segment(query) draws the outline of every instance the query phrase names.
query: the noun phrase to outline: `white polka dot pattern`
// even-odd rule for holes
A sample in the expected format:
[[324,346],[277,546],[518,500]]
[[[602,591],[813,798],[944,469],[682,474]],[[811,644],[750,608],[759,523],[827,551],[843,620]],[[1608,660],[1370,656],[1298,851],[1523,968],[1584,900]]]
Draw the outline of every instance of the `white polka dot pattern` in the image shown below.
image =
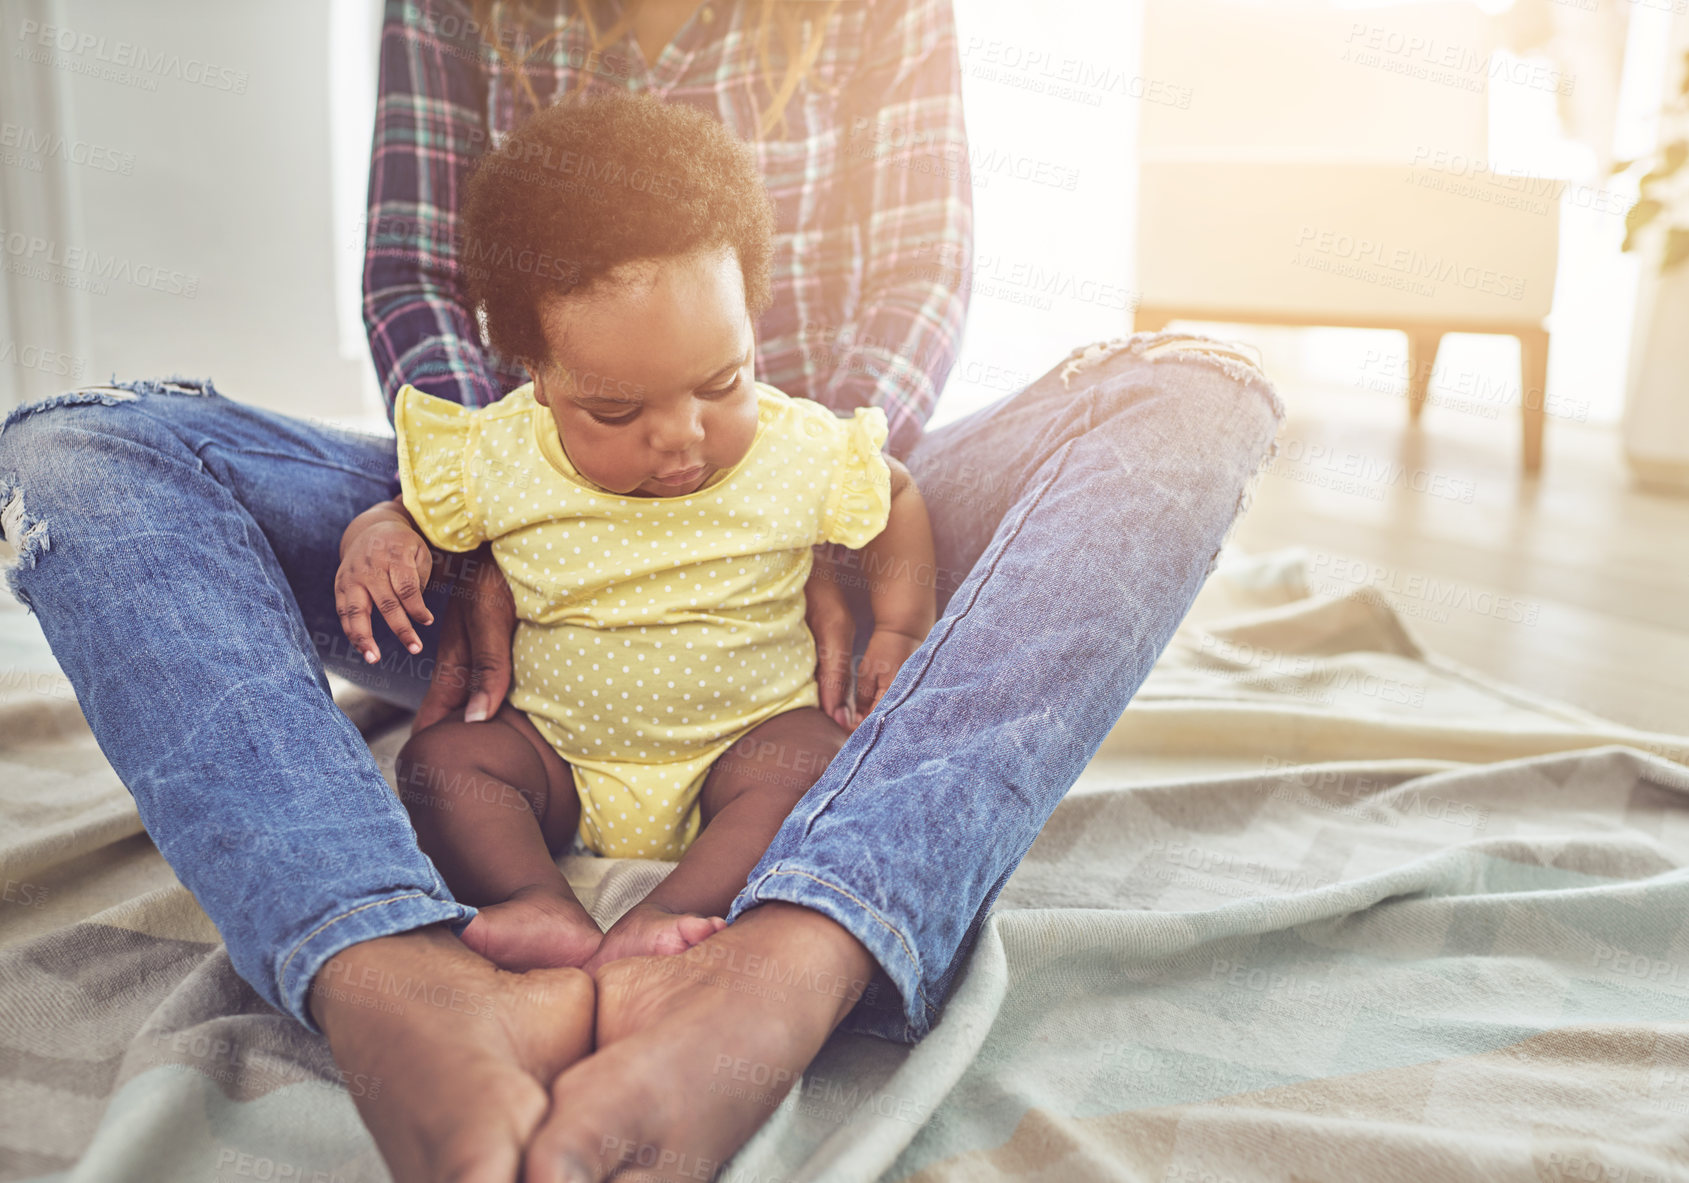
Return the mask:
[[568,463],[549,412],[522,386],[492,406],[472,411],[405,386],[397,397],[396,416],[404,503],[428,538],[443,549],[464,552],[487,540],[516,597],[513,701],[574,768],[582,802],[581,836],[592,849],[611,856],[677,859],[697,835],[697,797],[711,764],[746,732],[775,713],[817,703],[814,644],[803,617],[814,542],[832,541],[859,548],[885,528],[889,512],[889,470],[881,453],[888,429],[881,408],[859,408],[850,419],[759,382],[757,439],[738,465],[691,495],[657,498],[617,495],[589,483]]

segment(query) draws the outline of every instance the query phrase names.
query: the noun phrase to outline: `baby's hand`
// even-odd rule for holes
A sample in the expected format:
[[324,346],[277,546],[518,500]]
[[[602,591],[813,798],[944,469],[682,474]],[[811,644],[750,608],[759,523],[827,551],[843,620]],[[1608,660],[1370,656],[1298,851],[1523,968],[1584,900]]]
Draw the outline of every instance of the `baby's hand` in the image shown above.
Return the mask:
[[337,611],[346,637],[370,664],[380,659],[372,634],[371,606],[378,610],[401,643],[413,654],[421,652],[422,645],[410,622],[412,616],[425,626],[434,620],[422,597],[432,568],[432,556],[425,540],[402,521],[386,518],[373,521],[344,542],[342,559],[334,584]]
[[900,667],[919,647],[923,638],[877,628],[872,634],[863,653],[857,675],[854,715],[845,726],[852,731],[876,707],[892,683]]

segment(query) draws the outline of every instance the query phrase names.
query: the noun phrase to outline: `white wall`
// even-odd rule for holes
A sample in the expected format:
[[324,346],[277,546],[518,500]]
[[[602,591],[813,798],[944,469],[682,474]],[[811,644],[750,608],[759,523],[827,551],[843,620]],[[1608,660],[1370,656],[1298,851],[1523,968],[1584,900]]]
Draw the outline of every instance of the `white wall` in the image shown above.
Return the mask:
[[[328,3],[227,3],[199,0],[0,0],[4,153],[0,158],[0,220],[6,259],[0,326],[0,402],[12,403],[92,380],[174,374],[212,377],[226,394],[303,416],[356,418],[375,408],[368,355],[342,356],[333,278],[338,242],[332,212]],[[27,139],[62,132],[64,145],[28,152]],[[42,349],[58,356],[58,364],[40,364]]]
[[1137,69],[1142,0],[1029,5],[1022,0],[956,0],[965,107],[974,177],[976,267],[963,348],[930,425],[939,425],[1014,392],[1046,372],[1074,346],[1123,333],[1130,327],[1133,228],[1139,107],[1159,90],[1148,90]]
[[[0,278],[0,357],[7,341],[74,360],[75,371],[0,359],[0,406],[111,376],[208,375],[235,397],[305,416],[379,421],[379,406],[356,308],[361,214],[367,169],[379,0],[310,0],[285,4],[199,0],[0,0],[6,122],[37,131],[62,130],[67,140],[128,163],[119,173],[47,157],[39,173],[18,162],[0,166],[0,227],[196,281],[193,299],[116,281],[96,294],[17,272]],[[1075,344],[1125,331],[1132,212],[1128,167],[1135,157],[1137,0],[1047,6],[1034,23],[1020,0],[957,0],[965,96],[974,149],[979,265],[964,347],[935,424],[1001,397],[1045,371]],[[165,75],[144,86],[90,75],[118,52],[119,42],[219,68],[217,87]],[[28,21],[59,28],[68,53],[20,36]],[[1049,93],[1066,71],[1093,80],[1066,97]],[[48,96],[29,111],[13,92]],[[48,55],[48,63],[20,60],[18,52]],[[242,92],[219,89],[231,77]]]

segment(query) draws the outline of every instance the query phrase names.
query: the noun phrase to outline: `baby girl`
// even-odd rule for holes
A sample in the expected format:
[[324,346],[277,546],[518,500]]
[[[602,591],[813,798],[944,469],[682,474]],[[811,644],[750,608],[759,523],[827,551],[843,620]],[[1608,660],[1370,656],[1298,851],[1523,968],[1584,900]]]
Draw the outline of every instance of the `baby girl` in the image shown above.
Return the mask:
[[[362,513],[346,528],[335,592],[348,635],[372,662],[378,657],[368,626],[372,604],[413,652],[420,647],[406,613],[431,622],[419,593],[433,568],[430,546],[461,553],[487,542],[515,597],[518,618],[510,699],[489,721],[444,721],[415,734],[400,754],[398,777],[421,844],[460,901],[481,907],[462,940],[507,969],[599,964],[630,955],[681,952],[711,934],[784,819],[847,739],[855,719],[822,712],[804,590],[818,542],[863,550],[875,627],[861,665],[875,705],[935,621],[932,537],[923,501],[902,463],[882,452],[888,426],[881,408],[857,408],[850,419],[754,380],[754,320],[768,307],[774,213],[751,152],[709,115],[642,95],[611,93],[551,107],[522,125],[477,171],[467,192],[462,260],[493,347],[525,364],[532,381],[477,411],[403,387],[395,405],[402,497]],[[577,838],[599,855],[679,860],[667,879],[602,933],[553,862]]]

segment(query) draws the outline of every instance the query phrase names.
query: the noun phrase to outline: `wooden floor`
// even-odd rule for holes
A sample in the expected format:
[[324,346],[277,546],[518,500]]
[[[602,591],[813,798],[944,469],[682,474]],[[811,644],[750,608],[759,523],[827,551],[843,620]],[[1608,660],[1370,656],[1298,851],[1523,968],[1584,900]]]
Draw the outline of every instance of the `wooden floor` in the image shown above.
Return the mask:
[[1407,424],[1405,398],[1368,389],[1325,388],[1274,375],[1291,417],[1280,434],[1281,454],[1260,480],[1254,503],[1233,539],[1246,552],[1300,545],[1309,551],[1316,589],[1333,592],[1365,582],[1380,587],[1424,645],[1480,671],[1635,727],[1689,733],[1689,499],[1639,491],[1629,481],[1616,428],[1549,418],[1542,477],[1526,481],[1520,475],[1518,409],[1502,406],[1494,416],[1432,404],[1417,430]]

